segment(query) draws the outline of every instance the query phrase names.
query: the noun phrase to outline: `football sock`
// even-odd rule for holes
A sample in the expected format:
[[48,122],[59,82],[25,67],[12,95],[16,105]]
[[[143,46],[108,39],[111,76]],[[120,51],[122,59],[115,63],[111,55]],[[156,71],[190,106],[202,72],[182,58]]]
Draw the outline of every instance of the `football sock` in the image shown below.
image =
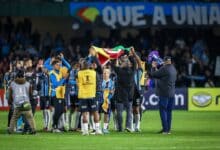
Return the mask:
[[51,118],[51,114],[49,109],[46,110],[46,117],[47,115],[46,119],[47,117],[46,121],[47,120],[46,124],[46,128],[49,129],[50,127]]
[[77,129],[79,125],[79,121],[80,115],[81,113],[77,111],[75,114],[75,129]]
[[140,129],[140,114],[135,114],[135,129]]
[[108,123],[104,123],[103,128],[104,129],[108,129]]

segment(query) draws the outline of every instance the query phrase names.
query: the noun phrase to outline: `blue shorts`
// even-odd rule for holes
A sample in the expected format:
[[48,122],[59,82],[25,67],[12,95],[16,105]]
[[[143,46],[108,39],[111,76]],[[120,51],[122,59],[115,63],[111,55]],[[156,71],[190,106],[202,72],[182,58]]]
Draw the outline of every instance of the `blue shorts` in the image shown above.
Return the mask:
[[98,111],[98,102],[94,99],[79,99],[79,104],[81,113],[82,112],[91,112]]

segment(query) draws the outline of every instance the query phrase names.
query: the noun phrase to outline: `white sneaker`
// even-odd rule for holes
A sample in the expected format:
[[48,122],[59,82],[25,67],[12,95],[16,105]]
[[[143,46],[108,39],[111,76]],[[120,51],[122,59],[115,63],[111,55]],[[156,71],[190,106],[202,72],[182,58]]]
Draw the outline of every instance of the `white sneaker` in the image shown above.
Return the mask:
[[98,130],[94,133],[97,135],[102,135],[103,134],[101,130]]
[[88,136],[89,134],[89,132],[83,132],[82,135],[84,136]]
[[96,130],[91,130],[93,131],[89,132],[91,135],[95,135],[96,134]]
[[60,133],[62,132],[58,129],[53,129],[52,132],[55,133]]
[[134,131],[132,129],[128,128],[126,128],[125,131],[132,133]]
[[141,132],[141,130],[137,128],[136,127],[135,132]]
[[68,131],[70,129],[68,124],[65,124],[64,127],[65,130]]

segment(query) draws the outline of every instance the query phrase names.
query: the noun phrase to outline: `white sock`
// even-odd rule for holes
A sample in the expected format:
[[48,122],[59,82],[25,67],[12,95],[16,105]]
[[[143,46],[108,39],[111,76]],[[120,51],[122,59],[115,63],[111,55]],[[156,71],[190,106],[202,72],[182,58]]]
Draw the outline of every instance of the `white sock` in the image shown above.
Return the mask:
[[103,129],[107,129],[108,127],[108,123],[104,123],[103,128]]
[[69,115],[69,129],[73,129],[72,128],[73,115],[74,112],[70,112]]
[[79,125],[79,118],[81,113],[77,111],[75,114],[75,127],[73,128],[77,129]]
[[47,121],[46,128],[49,129],[50,127],[51,117],[50,110],[47,109],[46,111]]
[[66,113],[63,113],[62,116],[62,121],[63,127],[65,124],[66,120],[65,119]]
[[69,125],[68,127],[69,123],[69,112],[65,113],[64,114],[64,126],[66,129],[67,131],[69,129]]
[[89,120],[90,118],[90,129],[96,130],[96,128],[94,120],[94,116],[92,115],[91,114]]
[[88,133],[88,123],[83,123],[83,133]]
[[113,112],[113,116],[114,128],[116,131],[118,129],[117,116],[116,112]]
[[55,113],[54,108],[52,108],[51,112],[51,116],[52,120],[51,118],[51,124],[53,124],[53,120],[54,114]]
[[63,112],[59,119],[58,124],[58,128],[60,129],[64,127],[65,123],[65,116]]
[[81,116],[81,120],[80,118],[81,122],[81,131],[84,132],[84,131],[83,118],[82,114]]
[[136,114],[135,117],[135,129],[140,129],[140,114]]
[[95,128],[96,132],[100,130],[100,123],[95,123]]
[[133,121],[134,117],[133,113],[131,116],[131,129],[133,132],[134,128]]
[[47,120],[45,119],[47,119],[46,116],[46,110],[43,110],[43,117],[44,127],[45,129]]
[[58,129],[59,129],[63,127],[62,124],[63,121],[61,120],[63,119],[62,115],[61,115],[58,121]]

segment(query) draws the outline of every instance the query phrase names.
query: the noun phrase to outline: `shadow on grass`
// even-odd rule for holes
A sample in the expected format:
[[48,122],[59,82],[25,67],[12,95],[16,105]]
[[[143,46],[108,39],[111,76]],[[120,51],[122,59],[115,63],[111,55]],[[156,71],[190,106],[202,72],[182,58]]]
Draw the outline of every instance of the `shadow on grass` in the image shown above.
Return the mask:
[[[191,137],[206,136],[214,136],[219,137],[220,135],[220,131],[217,132],[205,130],[204,131],[180,130],[173,130],[169,136],[187,136]],[[156,133],[159,131],[149,130],[151,131],[144,130],[140,132],[135,132],[131,133],[123,131],[124,132],[119,132],[111,130],[110,129],[110,134],[103,135],[106,136],[126,136],[133,135],[137,137],[143,137],[141,136],[148,137],[155,136],[159,136],[160,134]],[[44,135],[69,135],[78,136],[82,134],[79,132],[73,132],[71,131],[59,133],[46,132],[42,130],[37,130],[37,134]],[[7,129],[1,129],[0,131],[0,135],[7,135]],[[21,134],[23,133],[14,133],[17,135]]]

